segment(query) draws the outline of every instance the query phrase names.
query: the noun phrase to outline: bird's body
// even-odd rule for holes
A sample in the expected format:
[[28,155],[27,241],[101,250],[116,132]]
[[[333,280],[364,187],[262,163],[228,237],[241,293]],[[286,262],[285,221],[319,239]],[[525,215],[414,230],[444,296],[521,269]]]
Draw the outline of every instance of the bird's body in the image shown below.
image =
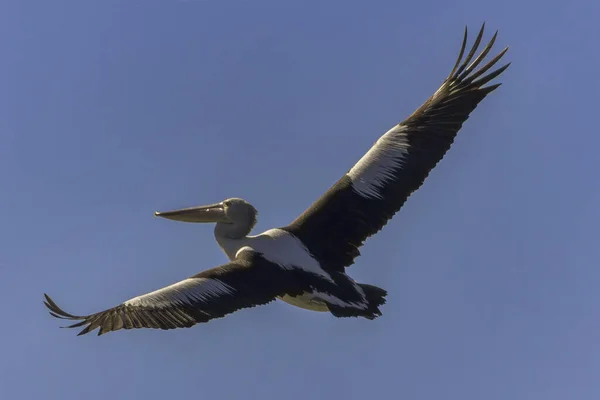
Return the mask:
[[315,311],[327,311],[337,317],[361,317],[373,319],[381,315],[380,306],[385,303],[386,290],[374,286],[355,282],[346,272],[346,268],[353,264],[365,240],[381,230],[425,179],[450,147],[462,125],[480,102],[501,84],[483,86],[502,73],[508,65],[486,74],[506,52],[506,48],[476,71],[496,40],[496,33],[480,54],[473,60],[483,34],[483,26],[471,50],[462,63],[467,37],[466,29],[460,53],[454,68],[438,90],[408,118],[381,136],[368,152],[317,201],[288,226],[268,230],[255,236],[248,236],[256,223],[257,211],[251,204],[237,197],[213,205],[156,213],[160,217],[184,222],[215,223],[215,238],[230,261],[161,289],[129,300],[111,309],[85,316],[76,316],[65,312],[46,294],[46,305],[54,317],[81,321],[70,327],[85,326],[80,335],[100,327],[99,334],[121,329],[144,328],[170,329],[190,326],[224,316],[240,309],[266,304],[278,298],[292,305]]
[[303,291],[299,294],[293,293],[287,293],[276,297],[292,305],[315,311],[328,311],[334,307],[356,308],[357,314],[368,308],[364,290],[351,278],[344,272],[330,271],[323,267],[300,240],[292,234],[281,228],[267,230],[259,235],[245,237],[241,239],[233,239],[220,235],[217,228],[214,236],[228,258],[232,261],[238,258],[241,252],[247,252],[255,254],[283,270],[293,271],[304,276],[312,290]]
[[[230,240],[216,235],[217,241],[230,260],[234,260],[240,251],[246,251],[259,254],[265,259],[277,265],[283,269],[295,268],[314,275],[315,280],[333,281],[331,275],[321,267],[318,261],[314,259],[306,247],[294,236],[280,229],[270,229],[258,235],[247,237],[241,240]],[[325,303],[318,298],[318,294],[312,294],[303,291],[301,294],[294,296],[286,294],[277,297],[290,304],[303,308],[316,311],[328,311]]]

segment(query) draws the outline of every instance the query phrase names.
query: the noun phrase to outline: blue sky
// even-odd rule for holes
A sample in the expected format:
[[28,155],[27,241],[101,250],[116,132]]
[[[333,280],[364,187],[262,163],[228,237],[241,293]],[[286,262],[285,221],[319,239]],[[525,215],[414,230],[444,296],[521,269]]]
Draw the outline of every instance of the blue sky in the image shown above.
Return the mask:
[[[600,193],[597,122],[600,60],[598,49],[600,2],[565,2],[385,1],[65,1],[6,1],[0,2],[0,184],[0,299],[4,305],[0,363],[0,397],[8,399],[137,398],[275,399],[340,398],[535,400],[600,399],[599,237]],[[257,232],[289,223],[357,161],[383,132],[408,115],[435,91],[454,63],[466,23],[474,34],[485,19],[488,37],[499,28],[496,51],[510,44],[506,60],[514,63],[502,77],[503,85],[472,114],[449,153],[391,223],[365,246],[350,274],[359,281],[387,288],[388,301],[379,320],[340,319],[275,303],[189,329],[174,331],[141,330],[78,338],[48,315],[41,301],[45,291],[69,312],[84,314],[102,310],[225,261],[213,238],[212,227],[155,219],[152,212],[242,196],[261,211]]]

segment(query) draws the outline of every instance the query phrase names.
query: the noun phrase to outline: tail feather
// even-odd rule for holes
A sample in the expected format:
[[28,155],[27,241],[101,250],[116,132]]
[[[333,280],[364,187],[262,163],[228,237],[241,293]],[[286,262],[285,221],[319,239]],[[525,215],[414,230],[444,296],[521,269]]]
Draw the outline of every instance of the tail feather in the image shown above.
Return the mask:
[[367,306],[366,308],[351,307],[344,307],[333,304],[328,304],[329,311],[336,317],[363,317],[372,320],[382,315],[382,311],[378,308],[386,302],[385,296],[387,295],[387,291],[376,286],[365,284],[359,284],[360,287],[364,292],[366,298]]
[[358,284],[363,290],[367,299],[368,305],[368,310],[372,310],[372,313],[377,316],[381,316],[382,314],[379,307],[386,303],[386,299],[387,291],[383,289],[376,286],[365,284]]

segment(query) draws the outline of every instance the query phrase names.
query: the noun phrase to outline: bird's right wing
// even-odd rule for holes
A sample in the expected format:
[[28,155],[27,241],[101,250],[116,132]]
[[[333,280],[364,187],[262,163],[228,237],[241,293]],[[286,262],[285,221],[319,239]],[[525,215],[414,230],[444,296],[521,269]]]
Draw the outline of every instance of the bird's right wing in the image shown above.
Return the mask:
[[85,334],[100,327],[98,335],[122,329],[149,328],[171,329],[188,327],[217,318],[223,317],[240,309],[263,305],[275,300],[276,296],[288,293],[296,293],[293,282],[284,275],[284,271],[255,254],[242,254],[241,258],[218,267],[204,271],[189,278],[153,292],[129,300],[113,308],[86,316],[75,316],[64,311],[45,293],[45,304],[53,317],[64,319],[81,321],[67,327],[72,328],[86,326],[78,335]]

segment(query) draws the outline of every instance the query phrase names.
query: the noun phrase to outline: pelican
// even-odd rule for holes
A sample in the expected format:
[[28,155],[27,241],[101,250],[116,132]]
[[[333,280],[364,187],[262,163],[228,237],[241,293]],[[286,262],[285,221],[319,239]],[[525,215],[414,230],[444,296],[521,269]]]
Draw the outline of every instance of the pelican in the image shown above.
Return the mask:
[[166,287],[128,300],[117,306],[94,314],[78,316],[64,312],[46,293],[44,303],[53,317],[78,321],[68,328],[83,327],[79,336],[99,328],[98,335],[122,329],[145,328],[171,329],[188,327],[222,317],[241,309],[264,305],[278,299],[304,309],[329,313],[336,317],[359,317],[374,319],[382,315],[380,308],[385,302],[386,290],[375,286],[355,282],[345,271],[352,265],[366,239],[380,231],[403,205],[412,192],[420,187],[430,172],[448,151],[458,132],[471,113],[485,97],[499,87],[500,83],[484,86],[503,72],[511,63],[487,73],[507,52],[508,46],[477,70],[496,40],[497,31],[479,55],[474,58],[484,33],[484,22],[470,51],[463,61],[467,40],[466,26],[459,55],[450,73],[435,93],[409,117],[383,134],[358,162],[351,168],[310,207],[289,225],[249,236],[257,221],[257,209],[241,198],[230,198],[215,204],[155,213],[158,217],[190,223],[215,223],[214,236],[229,261]]

